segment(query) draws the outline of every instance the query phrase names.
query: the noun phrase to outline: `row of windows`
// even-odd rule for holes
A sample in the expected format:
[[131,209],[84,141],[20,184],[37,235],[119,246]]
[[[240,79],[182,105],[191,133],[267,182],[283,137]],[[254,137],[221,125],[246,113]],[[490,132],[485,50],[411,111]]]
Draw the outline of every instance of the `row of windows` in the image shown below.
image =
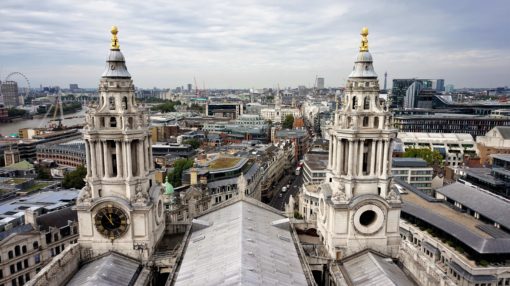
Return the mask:
[[[14,248],[14,250],[10,250],[8,253],[8,258],[11,259],[12,259],[28,252],[27,246],[25,245],[19,246],[21,245],[16,245]],[[40,244],[36,241],[34,242],[33,243],[33,248],[34,250],[38,249],[39,245]],[[1,262],[1,258],[0,260]]]

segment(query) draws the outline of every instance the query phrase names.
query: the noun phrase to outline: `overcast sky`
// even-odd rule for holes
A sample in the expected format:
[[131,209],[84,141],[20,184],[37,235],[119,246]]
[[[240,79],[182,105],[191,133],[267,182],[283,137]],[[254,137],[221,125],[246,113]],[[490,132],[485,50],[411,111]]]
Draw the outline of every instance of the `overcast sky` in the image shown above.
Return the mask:
[[295,0],[291,1],[263,0],[254,1],[234,0],[175,1],[131,0],[115,1],[73,0],[2,0],[0,7],[0,74],[2,81],[9,72],[22,72],[30,79],[32,86],[53,85],[68,87],[68,83],[77,83],[81,87],[97,87],[110,44],[110,27],[117,24],[119,30],[119,41],[135,84],[140,87],[174,88],[197,80],[200,87],[213,88],[244,88],[281,87],[304,85],[312,87],[316,76],[325,77],[325,86],[343,86],[350,71],[359,46],[361,27],[369,27],[369,47],[374,59],[374,65],[381,83],[386,70],[389,79],[414,77],[429,78],[444,78],[446,83],[461,87],[492,87],[510,85],[510,1],[450,1],[444,0],[430,1],[323,1]]

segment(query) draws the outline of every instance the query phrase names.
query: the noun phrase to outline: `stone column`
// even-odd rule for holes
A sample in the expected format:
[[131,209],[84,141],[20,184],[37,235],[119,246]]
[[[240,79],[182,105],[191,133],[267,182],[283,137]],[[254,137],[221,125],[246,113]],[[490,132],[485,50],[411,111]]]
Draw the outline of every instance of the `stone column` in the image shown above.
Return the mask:
[[132,169],[132,158],[131,145],[131,141],[127,141],[126,144],[126,159],[127,165],[126,163],[127,169],[127,174],[126,174],[128,179],[132,179],[131,178],[133,174]]
[[87,173],[87,177],[90,177],[91,175],[91,157],[90,159],[91,154],[89,148],[90,150],[90,140],[85,140],[86,159],[86,165]]
[[332,159],[331,168],[333,172],[335,171],[336,161],[337,161],[336,157],[337,151],[336,145],[337,147],[336,141],[336,137],[334,136],[332,136],[332,147],[333,145],[332,152]]
[[332,165],[333,149],[333,142],[332,135],[329,135],[329,146],[328,163],[328,168],[331,169],[332,169]]
[[351,138],[350,140],[349,138],[349,153],[348,166],[347,170],[348,172],[348,176],[352,176],[353,174],[353,166],[354,148],[354,143]]
[[148,137],[145,137],[144,140],[144,147],[143,145],[144,152],[143,152],[145,160],[145,170],[148,171],[149,171],[150,167],[149,163],[150,163],[149,157],[148,144]]
[[339,154],[338,159],[338,163],[337,170],[339,175],[342,175],[343,171],[344,151],[344,145],[341,139],[340,141],[339,139],[338,143],[338,147],[337,147]]
[[387,139],[384,140],[383,155],[384,153],[383,158],[382,164],[383,162],[382,174],[385,178],[387,175],[387,171],[388,161],[387,163],[388,157],[388,149],[389,145]]
[[371,143],[371,155],[370,164],[370,168],[369,173],[370,171],[370,176],[373,176],[375,171],[375,167],[376,153],[376,146],[377,142],[376,140],[372,140]]
[[97,156],[96,145],[96,141],[94,140],[89,140],[90,153],[91,163],[91,174],[92,178],[96,178],[97,176],[97,164],[96,160]]
[[381,169],[382,146],[382,140],[378,140],[377,143],[377,158],[376,171],[376,175],[379,176],[381,175]]
[[110,165],[109,163],[111,158],[109,156],[107,141],[102,141],[103,151],[104,172],[104,177],[109,179],[110,175],[110,169],[111,171]]
[[363,171],[364,147],[364,139],[361,139],[358,144],[359,144],[359,150],[358,171],[358,176],[363,176]]
[[104,176],[104,165],[103,150],[103,146],[102,141],[98,140],[96,143],[96,155],[98,159],[97,165],[98,167],[98,176],[99,178],[103,178]]
[[148,136],[148,148],[149,164],[149,170],[152,170],[154,168],[152,148],[152,143],[151,136]]
[[122,160],[122,153],[121,142],[118,140],[115,141],[116,149],[116,155],[117,167],[116,165],[117,171],[117,178],[121,178],[122,176],[122,165],[123,167]]
[[139,139],[137,143],[138,153],[138,164],[139,176],[145,176],[145,160],[143,154],[144,154],[143,149],[143,140],[141,140]]

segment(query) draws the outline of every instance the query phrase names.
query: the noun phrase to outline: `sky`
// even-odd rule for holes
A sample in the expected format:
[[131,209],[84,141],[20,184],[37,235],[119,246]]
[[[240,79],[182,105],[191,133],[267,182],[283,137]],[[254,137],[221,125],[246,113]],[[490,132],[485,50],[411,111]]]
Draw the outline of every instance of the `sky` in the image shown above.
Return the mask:
[[2,0],[0,7],[0,79],[4,80],[9,73],[20,72],[28,77],[32,87],[55,85],[66,87],[71,83],[77,83],[81,87],[97,87],[109,50],[112,25],[118,25],[120,46],[136,86],[144,88],[172,88],[196,82],[200,88],[248,88],[313,86],[316,76],[325,77],[325,87],[343,87],[359,48],[361,27],[369,27],[369,47],[374,59],[374,65],[382,87],[384,74],[388,72],[388,86],[393,78],[444,78],[446,84],[453,84],[456,88],[510,86],[510,1],[439,0],[419,1],[415,0],[359,1],[259,0],[255,1],[235,0],[174,1],[166,0],[125,0],[121,1],[93,0]]

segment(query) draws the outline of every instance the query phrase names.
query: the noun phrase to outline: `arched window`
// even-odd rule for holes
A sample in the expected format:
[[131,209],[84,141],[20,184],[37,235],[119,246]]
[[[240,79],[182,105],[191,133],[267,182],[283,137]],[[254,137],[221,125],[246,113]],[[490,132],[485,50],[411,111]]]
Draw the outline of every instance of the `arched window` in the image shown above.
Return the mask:
[[367,110],[370,108],[370,102],[369,97],[365,97],[364,100],[364,109]]
[[33,241],[33,246],[34,250],[38,249],[39,245],[37,241],[35,241],[34,243]]
[[355,95],[352,100],[352,109],[356,109],[357,105],[357,98]]
[[19,256],[21,254],[20,247],[18,244],[16,247],[15,245],[14,253],[15,251],[15,256]]
[[128,100],[126,96],[124,96],[122,102],[122,106],[124,110],[127,110]]
[[110,127],[114,128],[117,127],[117,122],[115,117],[111,117],[110,120]]
[[27,252],[27,248],[24,244],[22,247],[22,252],[23,254]]
[[379,119],[380,118],[376,117],[374,119],[374,128],[377,128],[378,130],[379,126]]
[[367,116],[363,117],[363,127],[367,127],[369,123],[369,117],[365,117]]
[[109,108],[110,110],[114,110],[115,108],[115,99],[114,97],[110,97],[109,100]]
[[128,126],[131,130],[133,127],[133,119],[134,118],[130,117],[128,119]]
[[12,250],[8,252],[8,256],[10,260],[11,259],[14,257],[13,252]]

